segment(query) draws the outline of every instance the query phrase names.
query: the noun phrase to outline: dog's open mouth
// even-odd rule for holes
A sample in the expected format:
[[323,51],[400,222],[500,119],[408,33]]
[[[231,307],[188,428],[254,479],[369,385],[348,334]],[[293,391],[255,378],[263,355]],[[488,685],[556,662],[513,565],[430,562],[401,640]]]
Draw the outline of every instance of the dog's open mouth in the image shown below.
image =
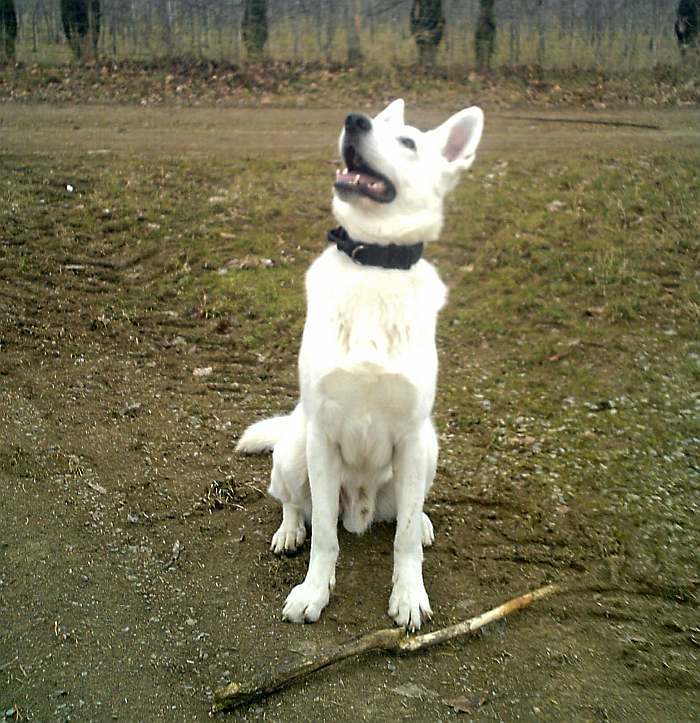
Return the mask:
[[390,180],[370,167],[354,146],[347,143],[343,148],[343,157],[346,164],[346,169],[336,171],[336,176],[334,186],[336,190],[360,194],[380,203],[388,203],[394,200],[396,193],[396,188]]

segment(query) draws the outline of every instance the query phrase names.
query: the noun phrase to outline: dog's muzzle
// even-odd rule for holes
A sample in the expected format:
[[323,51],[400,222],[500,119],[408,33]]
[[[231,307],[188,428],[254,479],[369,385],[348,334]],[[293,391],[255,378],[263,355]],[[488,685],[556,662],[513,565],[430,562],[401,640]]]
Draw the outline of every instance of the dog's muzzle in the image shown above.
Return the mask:
[[394,200],[396,196],[396,187],[388,178],[370,166],[362,155],[360,149],[365,137],[372,129],[372,121],[368,116],[358,113],[351,113],[345,118],[342,151],[345,168],[336,172],[334,187],[339,194],[360,195],[379,203],[388,203]]
[[358,113],[349,113],[345,120],[344,126],[346,134],[351,135],[360,135],[368,133],[372,127],[372,121],[368,116]]

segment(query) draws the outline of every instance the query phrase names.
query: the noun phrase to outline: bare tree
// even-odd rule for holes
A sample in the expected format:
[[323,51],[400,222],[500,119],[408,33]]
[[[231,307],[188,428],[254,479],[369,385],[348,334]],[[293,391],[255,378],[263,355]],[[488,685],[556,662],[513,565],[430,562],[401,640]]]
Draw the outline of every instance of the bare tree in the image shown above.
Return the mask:
[[164,54],[169,57],[173,54],[173,33],[171,15],[168,0],[155,0],[156,17],[160,28],[160,33]]
[[410,18],[410,29],[415,40],[418,52],[418,61],[421,66],[431,66],[435,64],[438,47],[442,39],[445,23],[441,0],[413,0]]
[[677,11],[676,21],[674,27],[682,58],[685,60],[688,49],[694,46],[698,51],[699,33],[700,9],[698,0],[680,0]]
[[362,59],[362,54],[360,36],[360,31],[361,21],[358,0],[347,0],[344,5],[345,9],[345,21],[347,40],[347,61],[349,65],[357,65],[361,63]]
[[245,0],[242,28],[243,40],[248,56],[252,58],[261,58],[268,36],[267,0]]
[[475,34],[476,63],[478,70],[482,72],[490,70],[492,57],[495,50],[496,26],[494,12],[494,0],[480,0],[480,11]]
[[15,49],[18,27],[14,0],[0,0],[0,63],[12,62],[15,58]]
[[76,59],[81,60],[96,57],[101,15],[100,0],[61,0],[60,6],[62,23],[65,35]]
[[320,44],[325,62],[330,63],[332,59],[332,53],[337,27],[337,8],[336,3],[331,0],[325,5],[325,15],[324,22],[318,22],[319,32],[323,29],[323,35],[320,34],[321,40]]
[[510,0],[509,37],[509,64],[513,67],[520,64],[520,35],[521,21],[522,3],[518,0]]
[[537,0],[536,7],[536,20],[538,40],[537,51],[537,64],[543,66],[545,62],[546,42],[546,0]]
[[[435,63],[439,53],[441,62],[463,68],[476,42],[477,67],[485,69],[494,63],[595,66],[608,69],[630,69],[680,61],[672,28],[676,20],[681,53],[687,57],[700,40],[693,32],[697,0],[475,0],[245,0],[14,0],[0,0],[0,6],[14,5],[17,23],[17,56],[63,41],[63,7],[91,8],[98,1],[99,15],[93,12],[95,31],[99,30],[99,47],[91,31],[81,37],[79,20],[68,24],[68,44],[76,53],[92,55],[98,47],[102,55],[114,57],[215,56],[239,63],[241,56],[256,58],[269,49],[271,55],[292,60],[312,59],[330,61],[346,56],[349,64],[371,63],[388,64],[405,62],[415,46],[420,64],[427,66]],[[494,46],[491,23],[500,34]]]

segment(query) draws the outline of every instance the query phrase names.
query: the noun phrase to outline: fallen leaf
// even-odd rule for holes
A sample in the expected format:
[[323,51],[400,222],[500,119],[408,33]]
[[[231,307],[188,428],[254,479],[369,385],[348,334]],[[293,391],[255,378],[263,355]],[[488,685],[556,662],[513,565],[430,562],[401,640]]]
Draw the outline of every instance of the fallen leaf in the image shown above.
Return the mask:
[[566,207],[566,204],[558,200],[554,200],[547,206],[547,210],[551,213],[556,212]]
[[555,354],[548,357],[548,361],[552,362],[556,362],[561,360],[570,354],[570,350],[566,351],[560,352]]
[[176,540],[173,546],[170,558],[165,564],[164,568],[168,569],[177,563],[182,549],[182,546],[179,540]]
[[449,700],[445,700],[444,703],[458,712],[471,713],[488,702],[489,698],[487,694],[479,694],[479,695],[468,697],[466,696]]
[[416,683],[410,682],[390,689],[392,692],[405,697],[422,699],[425,698],[434,698],[438,696],[436,692]]
[[272,259],[259,257],[250,255],[243,256],[245,257],[231,259],[218,269],[218,274],[223,275],[236,268],[242,270],[261,267],[268,268],[275,266],[275,263]]
[[548,357],[548,361],[554,362],[559,361],[569,355],[572,350],[577,347],[581,344],[581,339],[575,339],[567,342],[567,349],[564,350]]

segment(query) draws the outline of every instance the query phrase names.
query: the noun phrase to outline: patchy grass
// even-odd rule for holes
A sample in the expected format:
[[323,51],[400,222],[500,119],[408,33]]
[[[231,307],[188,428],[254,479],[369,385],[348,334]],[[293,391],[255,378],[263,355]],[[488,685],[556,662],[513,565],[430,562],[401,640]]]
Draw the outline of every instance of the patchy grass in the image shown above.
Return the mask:
[[[271,559],[266,545],[278,515],[263,493],[270,460],[233,457],[231,443],[244,426],[271,411],[290,410],[296,398],[296,357],[304,316],[303,277],[328,229],[333,132],[322,149],[309,114],[284,128],[292,140],[280,151],[268,139],[224,145],[219,125],[188,147],[189,132],[148,110],[141,119],[183,143],[180,155],[124,120],[134,109],[108,109],[113,129],[77,144],[74,116],[37,110],[23,149],[8,126],[9,151],[0,155],[0,417],[8,436],[0,458],[4,533],[1,546],[8,617],[1,635],[19,664],[3,671],[0,693],[41,720],[73,713],[147,720],[154,710],[203,715],[212,681],[227,679],[244,655],[249,669],[265,669],[305,639],[321,646],[379,626],[389,592],[391,535],[384,525],[361,539],[343,535],[339,588],[322,622],[304,630],[277,622],[281,601],[304,571],[306,551],[295,558]],[[513,132],[511,119],[490,118],[484,152],[450,201],[444,241],[426,251],[451,289],[439,328],[441,370],[435,419],[442,439],[438,479],[427,504],[439,534],[424,563],[439,626],[553,576],[576,591],[556,606],[472,642],[468,655],[456,647],[416,660],[396,661],[403,675],[441,692],[409,703],[418,719],[438,719],[449,694],[489,690],[494,717],[508,718],[517,699],[548,718],[687,719],[696,709],[694,653],[697,590],[698,390],[698,270],[700,148],[685,118],[661,114],[667,132],[544,130],[539,126]],[[383,657],[343,672],[345,685],[321,677],[312,694],[324,719],[337,714],[337,703],[364,707],[358,719],[406,713]],[[310,693],[292,689],[266,710],[283,721],[304,717]],[[47,697],[44,681],[50,678],[70,694]],[[182,111],[192,123],[212,122],[212,114]],[[104,148],[110,132],[124,142]],[[607,702],[593,711],[590,699]]]
[[[535,414],[538,419],[560,420],[578,412],[580,454],[600,455],[599,434],[614,457],[629,452],[629,441],[607,436],[627,413],[646,429],[637,442],[664,455],[682,438],[691,439],[690,418],[674,414],[673,436],[665,413],[657,425],[643,407],[655,403],[668,412],[691,405],[697,364],[692,349],[698,328],[698,152],[662,152],[622,150],[613,153],[588,151],[564,157],[486,154],[451,200],[444,242],[428,249],[451,288],[450,303],[440,323],[440,341],[445,359],[443,378],[456,397],[440,394],[438,415],[453,407],[472,408],[481,394],[488,402],[489,419]],[[280,360],[293,367],[304,315],[303,274],[328,229],[328,181],[315,158],[293,162],[249,158],[233,161],[160,158],[156,163],[124,157],[48,160],[5,156],[3,226],[13,245],[2,247],[3,260],[23,275],[59,286],[65,276],[89,275],[90,264],[113,266],[141,259],[117,298],[94,301],[93,318],[151,333],[149,318],[166,308],[201,324],[190,338],[203,340],[214,329],[236,353]],[[470,454],[468,438],[451,437],[452,454]],[[635,486],[639,481],[639,463],[619,470]],[[474,397],[474,366],[488,380]],[[589,440],[584,435],[610,417],[611,423]],[[600,410],[594,405],[624,399]],[[670,394],[669,409],[660,400]],[[85,263],[87,271],[69,269]]]

